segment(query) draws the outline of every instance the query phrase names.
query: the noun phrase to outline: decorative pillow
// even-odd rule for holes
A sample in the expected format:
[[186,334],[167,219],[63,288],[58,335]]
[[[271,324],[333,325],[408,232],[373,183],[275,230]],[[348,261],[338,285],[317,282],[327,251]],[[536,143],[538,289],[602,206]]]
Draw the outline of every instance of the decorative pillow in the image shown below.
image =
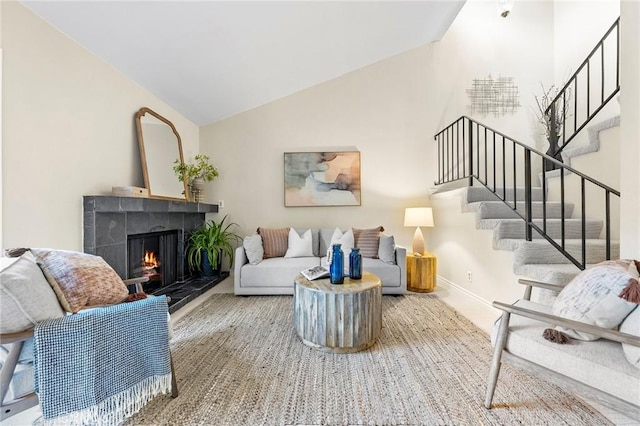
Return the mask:
[[250,264],[255,265],[261,262],[263,259],[264,252],[262,243],[262,239],[260,235],[255,234],[250,236],[245,237],[243,241],[243,245],[248,260]]
[[[627,316],[621,324],[619,330],[621,332],[637,336],[640,336],[640,308],[637,307]],[[637,368],[640,368],[640,347],[623,343],[622,346],[625,357],[631,364]]]
[[101,257],[79,252],[62,250],[40,249],[31,249],[47,280],[56,294],[61,305],[66,311],[75,313],[87,307],[109,305],[123,302],[128,296],[128,289],[120,277]]
[[[595,325],[605,328],[612,328],[620,324],[625,317],[638,305],[627,301],[618,296],[627,285],[631,279],[638,279],[638,271],[634,268],[629,268],[631,260],[619,260],[617,261],[606,261],[583,271],[564,287],[553,304],[552,311],[554,315]],[[579,340],[595,340],[599,337],[590,334],[560,327],[555,329]]]
[[16,259],[1,258],[3,267],[0,271],[0,333],[11,333],[18,332],[33,328],[37,323],[45,320],[58,318],[64,316],[64,312],[61,308],[56,296],[44,276],[31,252],[26,252]]
[[372,258],[378,258],[379,243],[380,235],[385,229],[381,226],[370,229],[353,229],[355,247],[358,247],[362,256]]
[[[344,253],[346,259],[350,253],[352,248],[355,247],[354,240],[354,235],[352,229],[350,229],[343,234],[337,227],[333,233],[331,239],[328,249],[331,249],[334,244],[341,244],[341,248]],[[345,262],[346,265],[349,262]]]
[[393,236],[387,236],[383,234],[380,234],[378,254],[379,259],[385,262],[385,263],[396,264],[395,253],[395,241]]
[[[319,230],[317,229],[311,229],[312,241],[312,248],[313,256],[320,256],[319,247]],[[296,232],[300,235],[302,235],[308,228],[295,228]]]
[[290,228],[288,239],[288,247],[284,257],[286,258],[305,257],[313,257],[312,242],[312,233],[310,229],[307,230],[300,236],[297,231],[292,228]]
[[287,251],[288,243],[289,228],[272,229],[264,228],[258,228],[257,233],[261,236],[264,252],[264,258],[283,257]]

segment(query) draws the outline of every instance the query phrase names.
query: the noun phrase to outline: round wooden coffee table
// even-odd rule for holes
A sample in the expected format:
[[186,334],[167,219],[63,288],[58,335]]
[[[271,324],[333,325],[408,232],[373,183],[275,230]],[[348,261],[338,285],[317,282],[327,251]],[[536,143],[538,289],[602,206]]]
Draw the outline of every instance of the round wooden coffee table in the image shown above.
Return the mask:
[[373,345],[380,335],[382,323],[382,287],[380,278],[371,273],[364,272],[361,280],[351,280],[345,277],[344,284],[332,285],[329,278],[310,281],[300,274],[295,280],[294,291],[294,328],[304,344],[324,351],[336,353],[349,353],[363,350]]

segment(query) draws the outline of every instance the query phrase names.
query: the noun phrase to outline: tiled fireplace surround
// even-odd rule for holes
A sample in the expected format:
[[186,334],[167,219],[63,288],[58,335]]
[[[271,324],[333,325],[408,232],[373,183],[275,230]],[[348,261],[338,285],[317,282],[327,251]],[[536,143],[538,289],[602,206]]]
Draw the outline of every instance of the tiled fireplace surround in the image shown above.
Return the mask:
[[[178,259],[183,259],[185,233],[188,233],[204,222],[206,213],[215,213],[219,210],[217,205],[168,200],[106,196],[83,196],[84,252],[101,256],[124,279],[128,278],[127,245],[127,236],[132,235],[159,231],[178,230]],[[184,262],[178,262],[177,280],[182,282],[185,278],[185,267]]]

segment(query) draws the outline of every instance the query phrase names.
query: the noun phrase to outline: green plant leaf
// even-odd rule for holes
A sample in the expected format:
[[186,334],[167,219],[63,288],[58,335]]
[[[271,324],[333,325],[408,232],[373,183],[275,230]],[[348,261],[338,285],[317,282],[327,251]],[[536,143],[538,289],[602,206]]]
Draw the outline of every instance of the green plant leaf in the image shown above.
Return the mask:
[[191,232],[186,240],[187,250],[186,248],[188,266],[192,270],[202,271],[202,251],[206,252],[211,264],[216,265],[220,256],[229,258],[231,267],[233,265],[235,248],[233,242],[238,243],[243,239],[230,229],[234,226],[239,226],[233,222],[225,224],[228,215],[225,215],[221,221],[217,223],[213,220],[208,221]]

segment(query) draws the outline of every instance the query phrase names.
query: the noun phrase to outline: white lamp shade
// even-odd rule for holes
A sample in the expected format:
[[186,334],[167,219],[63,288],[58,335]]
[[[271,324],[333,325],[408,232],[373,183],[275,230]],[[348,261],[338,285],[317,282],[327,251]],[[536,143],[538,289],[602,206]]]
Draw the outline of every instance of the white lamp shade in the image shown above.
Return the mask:
[[404,222],[404,226],[414,226],[418,227],[422,226],[427,227],[433,227],[434,225],[432,209],[427,207],[420,207],[416,208],[406,208]]

